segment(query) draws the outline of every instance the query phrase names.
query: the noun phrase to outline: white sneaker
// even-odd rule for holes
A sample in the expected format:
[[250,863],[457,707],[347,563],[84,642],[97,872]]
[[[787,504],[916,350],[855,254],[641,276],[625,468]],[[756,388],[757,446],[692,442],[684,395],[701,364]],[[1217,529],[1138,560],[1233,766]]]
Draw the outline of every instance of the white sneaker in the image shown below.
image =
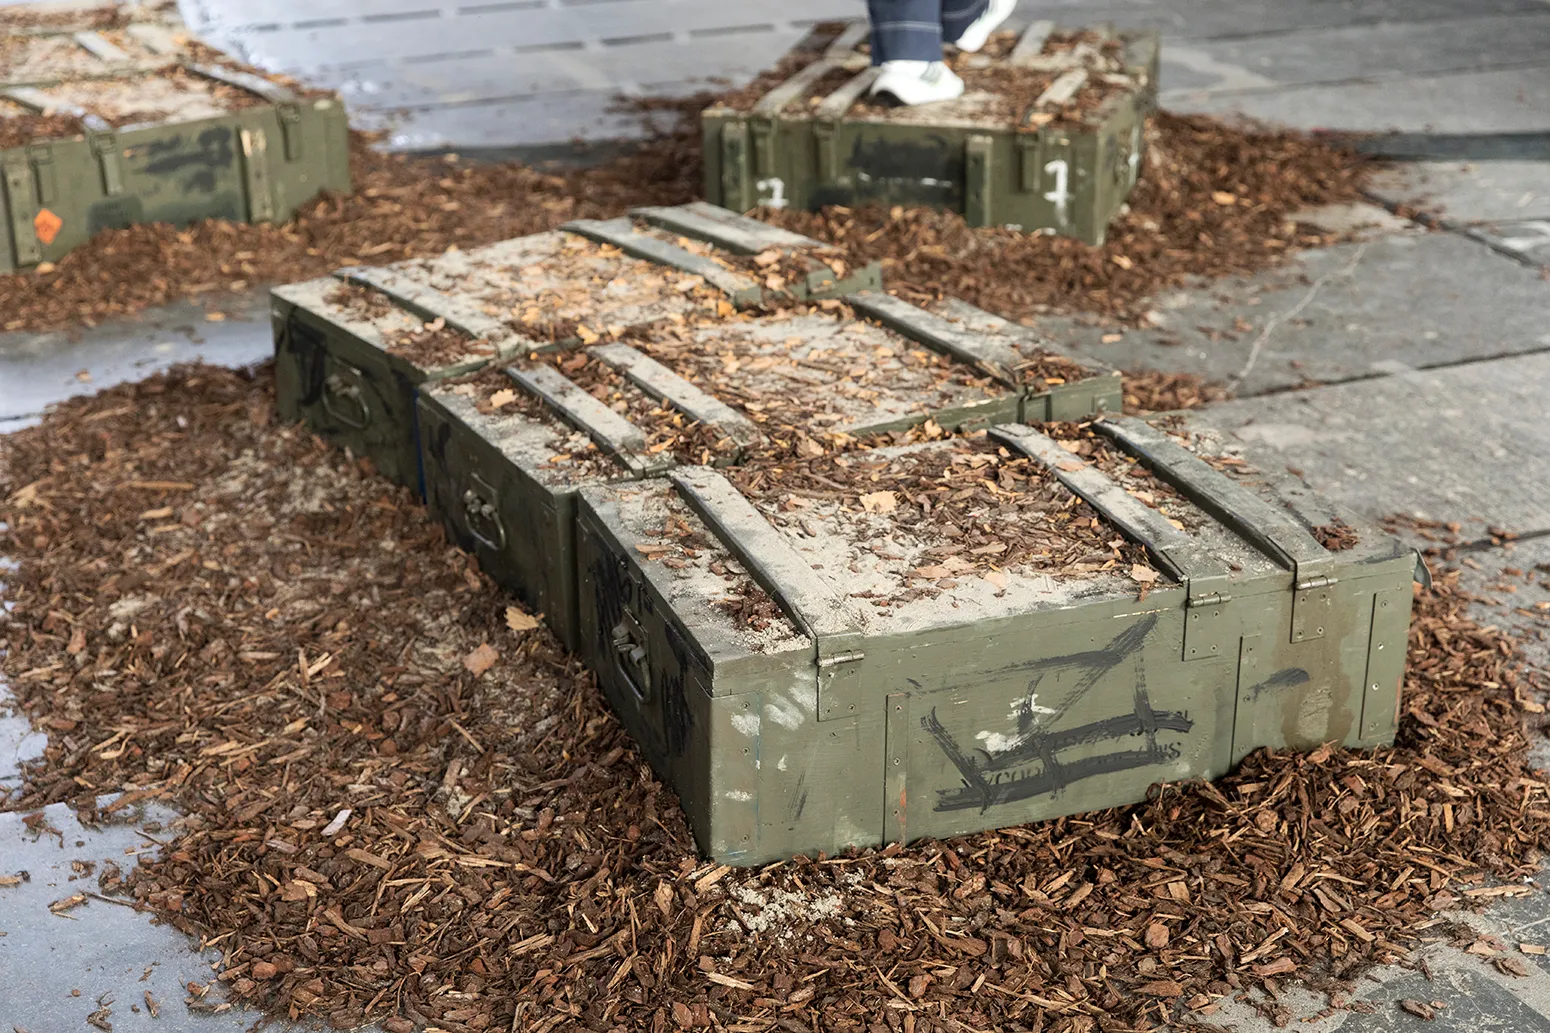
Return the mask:
[[985,45],[992,33],[1008,19],[1015,9],[1018,0],[989,0],[988,6],[982,15],[969,25],[963,34],[955,43],[960,50],[966,52],[977,52]]
[[914,60],[897,60],[882,62],[880,73],[869,90],[872,95],[887,94],[903,105],[912,106],[955,99],[964,93],[964,85],[961,79],[941,61],[929,62]]

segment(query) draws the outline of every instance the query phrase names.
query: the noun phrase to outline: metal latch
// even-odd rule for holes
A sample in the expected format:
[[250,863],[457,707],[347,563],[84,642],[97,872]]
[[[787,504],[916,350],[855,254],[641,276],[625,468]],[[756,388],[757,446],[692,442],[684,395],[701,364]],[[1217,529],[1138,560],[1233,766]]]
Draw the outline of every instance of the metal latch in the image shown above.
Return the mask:
[[1432,576],[1420,551],[1412,549],[1415,561],[1415,566],[1413,574],[1413,581],[1429,591],[1432,587]]
[[38,203],[43,206],[52,203],[56,198],[56,182],[52,148],[46,144],[39,144],[28,147],[28,157],[33,169]]
[[747,195],[751,176],[748,157],[748,128],[746,122],[730,121],[721,126],[721,150],[722,168],[721,173],[722,205],[739,213],[752,206]]
[[285,157],[286,162],[296,162],[302,157],[302,132],[300,107],[293,102],[277,103],[276,108],[282,132]]
[[836,126],[834,122],[816,121],[812,126],[815,144],[818,177],[821,182],[832,182],[839,178],[839,165],[837,151],[835,144]]
[[1022,192],[1030,193],[1037,190],[1041,180],[1040,159],[1042,151],[1042,135],[1038,133],[1020,133],[1015,138],[1019,164],[1019,186]]
[[1291,639],[1294,643],[1323,637],[1333,610],[1333,593],[1329,590],[1339,582],[1337,578],[1326,576],[1318,576],[1297,581],[1294,587]]
[[[18,163],[9,163],[4,166],[5,196],[8,201],[11,224],[11,238],[14,245],[15,265],[19,267],[34,265],[42,259],[42,252],[33,222],[37,207],[33,192],[33,182],[31,172],[25,165]],[[0,234],[0,246],[5,238]]]
[[105,194],[110,197],[122,194],[124,189],[119,164],[118,144],[116,134],[108,132],[90,133],[90,146],[99,163],[102,183]]
[[762,178],[768,178],[774,174],[774,158],[771,139],[773,126],[769,120],[756,119],[749,122],[752,135],[753,165],[756,175]]
[[965,220],[970,227],[990,226],[996,213],[993,190],[995,140],[990,136],[977,134],[969,137],[965,146]]

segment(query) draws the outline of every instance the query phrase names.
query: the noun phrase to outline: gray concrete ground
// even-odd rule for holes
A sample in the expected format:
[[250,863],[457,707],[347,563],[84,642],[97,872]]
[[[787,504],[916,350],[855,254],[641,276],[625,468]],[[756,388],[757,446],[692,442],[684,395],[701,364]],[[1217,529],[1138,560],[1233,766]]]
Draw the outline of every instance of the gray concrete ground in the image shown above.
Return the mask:
[[[1104,343],[1105,329],[1052,319],[1043,328],[1060,341],[1124,365],[1195,372],[1234,382],[1238,397],[1215,411],[1262,463],[1282,463],[1371,518],[1398,512],[1461,522],[1482,545],[1463,554],[1481,617],[1519,631],[1535,666],[1550,670],[1550,576],[1535,568],[1550,561],[1550,281],[1550,162],[1466,160],[1470,151],[1497,154],[1525,148],[1489,134],[1533,133],[1550,140],[1550,3],[1545,0],[1244,0],[1025,0],[1018,17],[1147,25],[1165,33],[1164,99],[1171,108],[1251,114],[1310,127],[1462,134],[1463,160],[1406,165],[1375,186],[1375,205],[1424,204],[1440,228],[1428,231],[1374,208],[1322,213],[1321,219],[1368,224],[1361,237],[1254,278],[1199,285],[1156,299],[1157,325]],[[260,63],[344,90],[362,124],[396,126],[395,147],[517,148],[626,134],[631,123],[607,110],[615,93],[678,93],[712,75],[738,79],[769,63],[816,19],[859,14],[862,0],[794,0],[779,7],[737,0],[183,0],[189,22],[209,39]],[[51,808],[43,836],[28,832],[20,815],[0,814],[0,875],[28,872],[31,881],[0,888],[0,1026],[35,1033],[82,1029],[92,1011],[109,1006],[114,1029],[239,1030],[255,1021],[251,1014],[194,1015],[183,1003],[185,982],[209,983],[209,964],[184,937],[127,908],[95,899],[56,916],[47,905],[96,885],[71,863],[128,862],[167,834],[168,813],[94,830]],[[1520,954],[1518,944],[1550,948],[1550,900],[1532,884],[1468,922],[1531,967],[1519,978],[1447,945],[1440,920],[1423,960],[1373,973],[1356,995],[1362,1007],[1319,1018],[1324,999],[1292,990],[1281,1001],[1296,1028],[1372,1033],[1442,1029],[1477,1032],[1550,1030],[1550,955]],[[237,366],[261,359],[271,347],[262,298],[216,323],[183,306],[75,335],[0,335],[0,432],[30,423],[49,403],[195,357]],[[0,783],[44,745],[21,718],[0,715]],[[1228,1001],[1204,1020],[1258,1032],[1271,1025],[1252,1003]],[[1399,1008],[1402,998],[1445,1004],[1429,1022]],[[1494,526],[1523,536],[1504,547],[1484,541]],[[153,1021],[141,996],[147,988],[164,1007]]]

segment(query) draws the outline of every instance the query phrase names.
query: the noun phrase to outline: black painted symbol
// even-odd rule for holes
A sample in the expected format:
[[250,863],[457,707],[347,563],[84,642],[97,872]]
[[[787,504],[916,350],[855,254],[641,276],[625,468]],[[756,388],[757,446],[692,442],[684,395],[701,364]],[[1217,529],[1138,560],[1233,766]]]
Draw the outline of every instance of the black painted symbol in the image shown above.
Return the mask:
[[[1163,732],[1188,733],[1194,725],[1187,713],[1153,709],[1148,694],[1139,650],[1158,621],[1155,615],[1124,630],[1104,648],[1045,660],[1031,667],[1027,695],[1019,709],[1016,734],[1004,748],[964,750],[932,711],[921,722],[963,777],[963,785],[938,791],[937,811],[980,809],[1054,793],[1090,777],[1170,762],[1179,755],[1178,744],[1160,741]],[[1133,710],[1064,730],[1057,727],[1065,714],[1107,674],[1131,660],[1134,664]],[[1052,713],[1036,709],[1036,692],[1046,676],[1057,671],[1081,671],[1074,686]],[[1058,754],[1071,748],[1143,736],[1144,746],[1062,761]]]

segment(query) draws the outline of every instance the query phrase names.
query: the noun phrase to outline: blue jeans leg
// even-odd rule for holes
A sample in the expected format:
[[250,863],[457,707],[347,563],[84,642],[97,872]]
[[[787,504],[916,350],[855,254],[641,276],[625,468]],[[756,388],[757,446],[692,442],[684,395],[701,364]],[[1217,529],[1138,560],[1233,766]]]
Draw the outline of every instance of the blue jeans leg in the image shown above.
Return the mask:
[[[944,0],[868,0],[868,12],[871,28],[872,64],[895,60],[938,61],[942,59]],[[965,0],[945,0],[946,3],[962,4]],[[982,6],[986,0],[978,0]]]
[[941,17],[942,37],[946,42],[954,42],[960,38],[969,25],[985,12],[988,6],[988,0],[943,0]]

